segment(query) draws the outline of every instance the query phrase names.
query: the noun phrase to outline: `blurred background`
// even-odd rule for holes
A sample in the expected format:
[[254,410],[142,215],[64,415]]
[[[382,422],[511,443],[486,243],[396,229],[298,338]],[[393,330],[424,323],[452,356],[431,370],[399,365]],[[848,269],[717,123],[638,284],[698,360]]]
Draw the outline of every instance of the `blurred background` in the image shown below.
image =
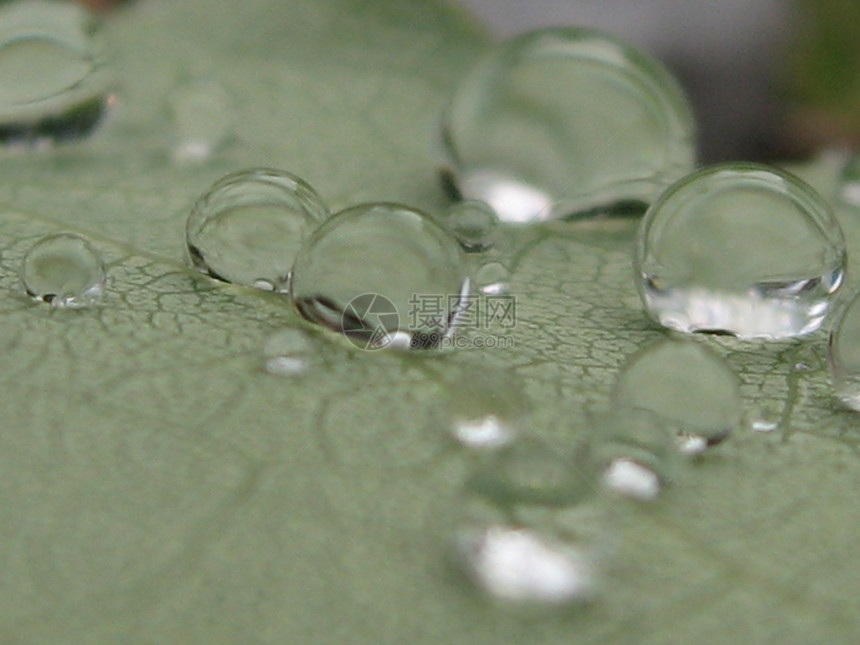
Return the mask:
[[542,26],[564,24],[596,27],[615,34],[660,58],[672,69],[690,94],[700,123],[700,142],[703,162],[737,159],[767,160],[804,158],[826,147],[853,147],[860,138],[860,0],[457,0],[475,14],[501,38]]

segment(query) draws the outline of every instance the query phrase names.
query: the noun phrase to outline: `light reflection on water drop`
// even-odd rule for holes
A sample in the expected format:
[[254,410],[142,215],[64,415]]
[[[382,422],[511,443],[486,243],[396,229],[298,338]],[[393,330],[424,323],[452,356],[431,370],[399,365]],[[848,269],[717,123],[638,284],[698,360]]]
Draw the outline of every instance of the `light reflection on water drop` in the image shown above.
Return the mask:
[[288,377],[297,377],[305,374],[318,359],[319,349],[316,345],[303,331],[296,329],[283,329],[271,335],[265,344],[263,351],[264,367],[267,372],[274,375]]
[[499,295],[504,295],[510,292],[510,275],[506,266],[500,262],[492,261],[481,266],[474,275],[475,288],[483,294],[492,296]]

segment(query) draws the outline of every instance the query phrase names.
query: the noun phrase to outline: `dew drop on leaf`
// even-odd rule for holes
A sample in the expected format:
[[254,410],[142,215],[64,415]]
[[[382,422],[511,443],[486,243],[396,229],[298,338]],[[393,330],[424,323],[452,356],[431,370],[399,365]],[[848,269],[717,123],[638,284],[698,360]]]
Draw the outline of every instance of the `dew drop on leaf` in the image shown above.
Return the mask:
[[264,367],[265,371],[272,375],[288,377],[298,377],[306,373],[319,358],[319,348],[306,333],[298,329],[286,328],[273,333],[267,340],[263,349]]
[[167,108],[172,120],[173,128],[172,157],[179,162],[205,161],[220,147],[224,144],[232,133],[234,118],[232,102],[224,87],[216,81],[205,79],[194,79],[183,82],[173,89],[167,99]]
[[507,294],[510,290],[510,275],[508,269],[503,263],[496,261],[490,261],[481,266],[475,273],[474,280],[476,290],[485,295],[502,295]]
[[672,185],[647,212],[638,233],[635,264],[637,286],[647,313],[663,326],[686,332],[724,331],[742,338],[782,339],[810,333],[821,327],[843,278],[846,265],[846,248],[842,231],[827,203],[809,185],[783,171],[760,164],[721,164],[698,171]]
[[99,32],[91,16],[80,5],[42,0],[20,0],[0,5],[0,128],[0,143],[12,145],[42,145],[71,140],[85,136],[93,131],[111,102],[110,79]]
[[860,410],[860,295],[856,295],[840,313],[835,322],[829,338],[829,362],[831,377],[837,395],[845,405],[855,410]]
[[367,350],[385,348],[435,349],[454,331],[463,296],[469,291],[469,282],[463,254],[455,238],[426,214],[405,205],[389,203],[367,203],[352,207],[332,216],[310,236],[298,255],[293,268],[290,292],[294,304],[305,318],[343,335],[355,346]]
[[94,303],[102,295],[106,280],[105,272],[102,261],[98,253],[88,241],[77,235],[63,233],[47,236],[41,239],[25,254],[22,265],[21,278],[27,294],[37,300],[62,308],[81,308]]
[[622,368],[613,391],[613,404],[619,408],[648,410],[658,416],[677,436],[678,447],[687,454],[697,453],[724,440],[741,425],[742,405],[738,377],[722,357],[698,342],[677,340],[664,340],[645,348],[629,360]]
[[186,243],[192,263],[198,270],[222,281],[269,290],[286,291],[291,267],[301,245],[313,229],[328,216],[328,209],[314,189],[307,182],[292,174],[271,168],[254,168],[230,174],[217,181],[193,206],[186,223]]
[[484,202],[476,200],[465,200],[451,205],[445,215],[445,225],[457,239],[466,252],[475,253],[487,252],[494,244],[493,236],[498,225],[498,216],[492,208]]
[[593,432],[587,443],[587,453],[601,473],[604,486],[617,493],[641,501],[652,501],[658,497],[663,487],[676,479],[679,468],[680,454],[676,447],[673,425],[648,410],[620,407],[595,419]]
[[694,163],[694,122],[689,104],[677,82],[659,62],[609,35],[588,29],[550,28],[527,33],[508,40],[478,63],[460,82],[443,117],[442,141],[447,157],[446,171],[462,197],[489,202],[502,221],[513,222],[553,219],[630,201],[650,203],[668,184],[692,170]]

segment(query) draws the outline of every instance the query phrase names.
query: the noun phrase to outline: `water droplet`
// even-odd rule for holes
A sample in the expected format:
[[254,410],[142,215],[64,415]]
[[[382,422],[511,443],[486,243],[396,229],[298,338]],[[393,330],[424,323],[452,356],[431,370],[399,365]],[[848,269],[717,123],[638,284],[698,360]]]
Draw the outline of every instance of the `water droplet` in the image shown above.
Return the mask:
[[751,428],[754,432],[763,433],[769,433],[775,431],[779,426],[778,421],[770,419],[754,419],[751,423]]
[[670,183],[693,169],[694,160],[694,125],[690,107],[678,84],[660,63],[608,35],[587,29],[553,28],[528,33],[504,42],[466,75],[459,85],[444,117],[442,134],[452,179],[463,197],[489,202],[503,221],[524,222],[562,217],[624,202],[650,202]]
[[510,277],[508,269],[501,262],[491,261],[480,267],[476,273],[474,279],[476,289],[485,295],[502,295],[507,294],[510,290],[510,286],[509,281]]
[[458,240],[465,251],[477,253],[484,252],[490,249],[494,245],[493,235],[498,225],[498,216],[492,208],[484,202],[476,200],[466,200],[454,204],[448,210],[445,216],[445,222],[446,226]]
[[301,330],[289,328],[280,330],[269,337],[264,347],[264,368],[268,373],[280,376],[295,377],[304,374],[317,359],[319,354],[316,344]]
[[860,154],[853,154],[843,167],[839,177],[839,196],[844,203],[854,206],[860,206]]
[[296,258],[290,290],[294,304],[307,319],[342,334],[354,345],[362,349],[397,348],[426,349],[440,347],[454,330],[464,294],[468,293],[469,285],[463,254],[455,239],[429,216],[407,206],[390,203],[368,203],[349,208],[331,217],[312,234]]
[[200,161],[209,158],[213,152],[223,145],[232,132],[234,117],[231,99],[222,85],[216,81],[204,79],[196,79],[181,84],[174,89],[168,97],[168,108],[172,118],[174,127],[174,142],[172,154],[176,161]]
[[860,410],[860,294],[857,294],[839,314],[833,326],[829,339],[829,363],[832,380],[838,397],[849,407],[855,410]]
[[460,531],[455,539],[455,554],[464,572],[476,586],[496,599],[517,603],[545,603],[551,605],[559,605],[591,599],[596,585],[595,561],[575,545],[553,539],[533,530],[517,526],[491,525],[492,526]]
[[80,236],[64,233],[43,237],[24,255],[21,276],[27,294],[33,298],[61,308],[80,308],[93,304],[102,294],[106,280],[105,272],[100,256],[90,243]]
[[8,3],[0,7],[0,85],[3,89],[0,99],[0,143],[38,145],[75,139],[89,134],[100,120],[109,102],[110,79],[104,57],[101,39],[90,15],[80,6],[70,3],[29,0]]
[[610,413],[603,415],[596,420],[593,434],[588,443],[587,453],[602,473],[604,486],[620,494],[642,501],[652,501],[657,498],[663,486],[671,482],[676,478],[679,467],[679,453],[674,442],[674,428],[654,413],[644,409],[620,408]]
[[646,348],[634,356],[622,369],[614,388],[613,401],[619,407],[652,411],[678,434],[678,444],[681,451],[690,454],[720,443],[741,424],[742,406],[738,377],[721,357],[700,343],[691,341],[665,340]]
[[455,440],[467,447],[479,449],[495,449],[508,444],[516,437],[523,419],[531,407],[530,401],[524,393],[524,384],[512,373],[501,371],[469,370],[447,386],[447,396],[444,403],[444,412],[448,417],[450,430]]
[[193,265],[202,272],[222,281],[270,290],[285,291],[288,285],[291,267],[301,245],[308,236],[328,215],[328,209],[314,189],[299,177],[280,170],[264,168],[255,168],[230,174],[217,181],[196,203],[189,214],[186,226],[186,242]]
[[723,164],[698,171],[671,186],[648,211],[639,230],[636,254],[637,286],[648,314],[662,325],[685,332],[724,331],[745,338],[779,339],[810,333],[820,327],[841,284],[846,264],[846,248],[841,230],[828,205],[814,190],[796,177],[775,168],[754,164]]

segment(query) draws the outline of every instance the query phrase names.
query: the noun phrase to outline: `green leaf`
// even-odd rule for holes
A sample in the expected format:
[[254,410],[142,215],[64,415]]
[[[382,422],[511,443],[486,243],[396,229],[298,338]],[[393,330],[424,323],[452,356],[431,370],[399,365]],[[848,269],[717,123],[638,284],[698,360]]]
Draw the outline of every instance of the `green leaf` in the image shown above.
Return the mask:
[[[434,137],[440,107],[455,80],[486,44],[465,16],[442,4],[409,0],[244,0],[141,0],[108,21],[120,87],[118,108],[103,129],[88,141],[50,151],[4,152],[0,160],[1,315],[0,555],[0,641],[7,643],[656,643],[857,642],[858,543],[853,513],[859,483],[857,418],[835,404],[826,372],[824,333],[800,342],[766,344],[707,337],[741,375],[747,417],[779,420],[779,430],[764,435],[745,428],[700,462],[654,507],[615,509],[618,547],[600,599],[581,612],[527,616],[488,604],[448,570],[444,544],[472,460],[452,448],[436,420],[445,376],[467,369],[515,369],[536,405],[527,432],[564,447],[576,440],[585,410],[606,403],[619,366],[641,346],[665,334],[646,321],[631,281],[630,250],[636,220],[604,218],[507,231],[518,310],[513,349],[470,349],[433,358],[353,353],[324,344],[325,365],[301,379],[281,379],[263,372],[261,350],[269,333],[298,321],[282,297],[208,281],[190,270],[183,256],[184,217],[196,197],[223,173],[249,166],[276,165],[307,178],[336,209],[367,199],[399,200],[434,211],[444,204],[436,179]],[[84,233],[109,260],[109,287],[102,306],[80,311],[54,310],[27,300],[16,275],[23,254],[39,235],[62,231]],[[204,164],[171,164],[163,97],[183,78],[217,78],[236,100],[237,134],[226,149]],[[860,215],[841,211],[852,252],[860,251]],[[812,180],[829,192],[835,170],[824,162],[808,170]]]

